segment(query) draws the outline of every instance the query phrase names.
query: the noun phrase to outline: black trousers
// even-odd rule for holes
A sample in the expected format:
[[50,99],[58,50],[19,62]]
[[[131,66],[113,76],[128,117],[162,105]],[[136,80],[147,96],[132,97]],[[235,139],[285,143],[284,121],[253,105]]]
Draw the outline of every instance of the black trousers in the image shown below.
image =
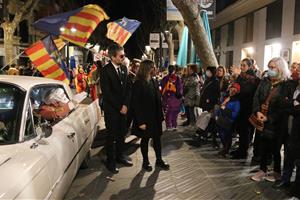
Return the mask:
[[[148,153],[148,149],[149,143],[150,138],[146,138],[146,137],[141,139],[141,144],[140,144],[142,156],[143,156],[143,162],[149,163]],[[152,138],[153,142],[153,147],[156,155],[156,159],[162,159],[161,150],[161,136],[155,136]]]
[[260,157],[261,150],[261,146],[263,145],[261,142],[262,133],[260,131],[256,130],[254,141],[253,148],[253,156],[256,157]]
[[127,130],[126,120],[126,116],[122,115],[118,113],[105,113],[104,118],[105,116],[105,123],[107,131],[107,135],[106,140],[105,147],[107,158],[107,164],[115,166],[117,157],[118,158],[122,158],[125,141],[125,137]]
[[236,129],[239,135],[239,154],[243,156],[246,156],[248,153],[248,149],[249,147],[251,130],[253,130],[252,126],[248,120],[250,118],[247,116],[240,116],[238,120],[236,125]]
[[281,174],[281,157],[280,152],[282,144],[282,142],[275,136],[272,138],[270,138],[263,136],[261,138],[261,152],[260,169],[264,171],[265,172],[267,172],[267,159],[269,158],[270,152],[273,156],[274,168],[274,172]]

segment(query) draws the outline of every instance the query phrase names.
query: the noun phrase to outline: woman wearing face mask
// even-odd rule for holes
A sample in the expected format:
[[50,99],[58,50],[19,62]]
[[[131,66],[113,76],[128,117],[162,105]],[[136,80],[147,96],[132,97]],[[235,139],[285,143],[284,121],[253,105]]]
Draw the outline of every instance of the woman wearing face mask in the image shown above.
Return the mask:
[[[297,68],[292,72],[292,79],[287,81],[287,87],[286,92],[290,94],[289,99],[290,108],[280,117],[283,123],[282,130],[282,142],[284,145],[284,164],[283,171],[281,179],[272,186],[277,189],[284,189],[291,186],[290,182],[293,172],[295,164],[295,159],[296,157],[293,152],[300,152],[299,149],[293,147],[299,147],[300,144],[298,136],[299,130],[299,106],[298,102],[300,102],[300,81],[299,83],[300,77],[300,66],[296,65]],[[296,173],[300,176],[300,172]],[[292,150],[297,149],[297,151]],[[299,184],[298,188],[300,187]]]
[[200,97],[200,108],[204,111],[212,112],[214,108],[214,107],[218,102],[220,95],[220,86],[216,76],[216,67],[212,66],[206,68],[206,72],[205,73],[206,79],[203,86],[201,90]]
[[[283,58],[279,57],[277,58],[273,58],[268,64],[268,68],[267,77],[262,80],[258,87],[253,100],[253,113],[256,114],[257,120],[261,121],[264,125],[262,132],[257,134],[261,134],[261,150],[260,169],[251,179],[255,181],[260,181],[264,179],[273,182],[280,179],[281,173],[281,158],[280,151],[282,144],[282,117],[286,111],[289,107],[289,99],[290,94],[287,93],[288,89],[287,86],[286,81],[290,75],[286,61]],[[267,160],[270,153],[273,155],[274,167],[272,174],[267,174]]]

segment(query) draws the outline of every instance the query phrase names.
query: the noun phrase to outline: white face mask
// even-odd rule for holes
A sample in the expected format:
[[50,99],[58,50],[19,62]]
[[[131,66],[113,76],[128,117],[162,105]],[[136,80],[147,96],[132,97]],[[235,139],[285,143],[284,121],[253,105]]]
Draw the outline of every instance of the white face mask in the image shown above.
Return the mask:
[[211,71],[207,70],[205,73],[207,77],[210,77],[208,78],[212,77],[212,75]]

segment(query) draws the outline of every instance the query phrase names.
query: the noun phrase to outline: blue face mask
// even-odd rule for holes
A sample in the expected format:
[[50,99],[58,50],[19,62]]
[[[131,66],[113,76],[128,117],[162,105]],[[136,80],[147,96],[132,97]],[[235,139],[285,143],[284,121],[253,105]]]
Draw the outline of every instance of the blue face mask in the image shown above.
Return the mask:
[[278,72],[274,70],[270,69],[269,69],[267,73],[269,77],[277,77],[278,76]]

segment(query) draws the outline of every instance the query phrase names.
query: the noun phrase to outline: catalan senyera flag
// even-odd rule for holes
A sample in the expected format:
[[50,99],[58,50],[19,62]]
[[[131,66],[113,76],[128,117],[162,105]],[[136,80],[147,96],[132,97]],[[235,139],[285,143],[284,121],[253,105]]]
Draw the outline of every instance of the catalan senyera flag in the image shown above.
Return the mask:
[[106,36],[110,39],[122,46],[126,45],[125,44],[137,28],[140,26],[141,22],[123,17],[123,18],[107,24],[107,30],[108,28],[107,34]]
[[60,66],[61,62],[60,58],[59,53],[51,37],[52,36],[48,36],[43,39],[35,43],[31,46],[25,50],[25,52],[28,56],[37,69],[44,77],[58,80],[63,81],[67,84],[69,84],[69,81],[66,74],[64,69]]
[[62,38],[58,38],[53,40],[56,46],[59,51],[67,44]]
[[40,19],[34,23],[34,27],[41,30],[60,37],[70,42],[84,47],[92,33],[100,22],[104,20],[108,20],[109,18],[105,12],[100,6],[94,4],[90,4],[81,8],[71,11],[51,16]]

